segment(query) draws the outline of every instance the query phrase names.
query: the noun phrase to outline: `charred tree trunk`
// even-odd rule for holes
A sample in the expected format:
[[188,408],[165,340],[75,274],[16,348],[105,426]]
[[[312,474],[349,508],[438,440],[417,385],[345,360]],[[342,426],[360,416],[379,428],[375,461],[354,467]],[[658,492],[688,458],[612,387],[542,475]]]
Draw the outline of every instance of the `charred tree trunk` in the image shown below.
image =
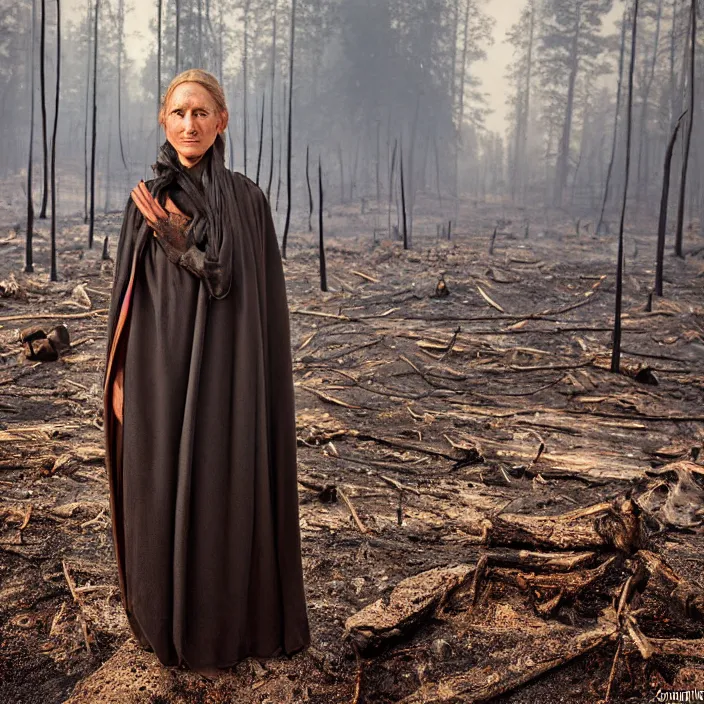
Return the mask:
[[340,175],[340,200],[341,204],[344,204],[345,200],[344,175],[344,170],[342,149],[341,144],[338,143],[338,155]]
[[389,184],[388,207],[388,237],[391,238],[391,215],[393,203],[394,181],[395,166],[398,141],[395,139],[389,171]]
[[418,95],[411,129],[410,146],[410,150],[408,162],[408,222],[408,244],[412,244],[413,234],[413,220],[415,201],[416,186],[415,171],[415,152],[420,106],[420,95]]
[[617,269],[616,298],[611,371],[617,374],[620,370],[621,332],[621,317],[623,282],[624,245],[624,229],[630,170],[632,131],[633,88],[636,53],[637,26],[638,18],[639,0],[634,0],[632,24],[631,56],[630,60],[628,98],[627,121],[626,159],[623,196],[619,229],[618,260]]
[[96,0],[93,33],[93,76],[92,99],[92,135],[91,158],[90,193],[89,232],[88,234],[89,248],[92,249],[94,236],[95,202],[95,180],[97,129],[97,68],[98,46],[98,22],[99,16],[100,0]]
[[49,175],[48,156],[47,120],[46,103],[45,56],[46,32],[46,0],[41,0],[40,37],[40,82],[42,125],[43,153],[43,186],[41,207],[39,218],[46,219],[46,214],[48,199],[48,179]]
[[[84,224],[88,223],[88,201],[89,179],[88,140],[88,128],[90,116],[90,104],[91,66],[91,35],[89,31],[88,36],[87,66],[86,75],[85,106],[84,135]],[[89,0],[88,7],[88,27],[92,27],[92,0]]]
[[246,0],[244,6],[243,69],[243,146],[244,174],[247,175],[248,157],[248,46],[249,20],[250,0]]
[[258,149],[258,153],[256,177],[256,184],[259,185],[260,176],[262,159],[263,147],[264,116],[265,112],[265,101],[266,95],[265,91],[262,95],[262,108],[259,128]]
[[694,120],[695,78],[696,23],[697,17],[697,0],[691,0],[691,17],[690,21],[691,33],[690,76],[690,92],[689,111],[681,174],[675,246],[675,255],[683,258],[683,229],[688,170],[691,141]]
[[284,80],[283,86],[282,107],[279,116],[279,135],[277,181],[276,208],[278,212],[282,181],[283,146],[283,125],[285,118],[285,104],[287,89],[287,84]]
[[269,174],[267,189],[267,198],[270,198],[273,177],[275,156],[274,124],[274,107],[275,85],[275,75],[277,52],[276,53],[277,30],[277,0],[274,0],[272,23],[272,45],[271,68],[271,86],[270,109],[270,148],[271,156]]
[[51,163],[51,253],[50,281],[57,281],[56,244],[56,143],[58,128],[58,121],[60,102],[60,77],[61,55],[61,23],[60,0],[56,0],[56,15],[57,19],[56,40],[56,81],[54,118],[52,140]]
[[27,176],[27,221],[25,255],[25,272],[30,273],[34,272],[33,259],[33,236],[34,214],[32,188],[33,164],[34,123],[35,109],[35,40],[36,18],[36,0],[32,0],[30,54],[30,131]]
[[403,232],[403,242],[404,250],[408,250],[408,231],[407,222],[406,205],[405,190],[404,177],[403,154],[403,149],[401,146],[400,159],[400,177],[401,199],[402,212]]
[[381,194],[380,171],[380,163],[381,159],[380,148],[380,121],[377,119],[376,142],[376,161],[375,168],[376,186],[377,206],[377,210],[380,205]]
[[657,243],[655,290],[655,295],[659,296],[663,296],[664,257],[669,199],[669,195],[671,172],[671,165],[674,148],[684,114],[678,119],[672,134],[667,149],[664,164],[664,168],[659,220]]
[[293,89],[295,34],[296,6],[298,0],[292,0],[291,15],[290,47],[289,62],[289,81],[288,104],[287,145],[287,207],[283,238],[282,253],[282,257],[286,259],[286,248],[291,216],[292,206],[292,97]]
[[622,22],[619,63],[619,74],[617,88],[617,96],[613,132],[612,146],[609,164],[607,172],[602,205],[599,218],[596,229],[597,236],[600,232],[609,195],[611,179],[614,163],[617,144],[618,130],[622,90],[622,85],[624,62],[625,46],[627,19],[627,11],[625,11]]
[[312,232],[312,218],[314,207],[311,184],[310,179],[309,146],[307,146],[306,153],[306,177],[309,199],[309,232]]
[[328,291],[327,283],[326,266],[324,243],[323,210],[324,206],[323,197],[322,167],[320,156],[319,158],[318,178],[319,188],[319,249],[320,271],[321,291],[326,292]]
[[125,155],[122,132],[122,62],[124,46],[124,0],[120,0],[118,10],[119,33],[118,42],[117,88],[117,109],[118,131],[118,137],[121,157],[124,168],[128,169]]

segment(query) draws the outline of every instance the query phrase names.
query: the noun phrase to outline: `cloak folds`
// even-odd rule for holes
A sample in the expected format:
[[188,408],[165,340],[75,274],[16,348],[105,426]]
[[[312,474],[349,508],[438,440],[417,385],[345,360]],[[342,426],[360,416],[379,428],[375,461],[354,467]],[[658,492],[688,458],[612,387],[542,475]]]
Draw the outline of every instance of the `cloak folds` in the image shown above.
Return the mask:
[[[233,221],[222,236],[230,238],[232,287],[223,298],[211,296],[204,280],[168,258],[134,203],[128,201],[117,251],[108,332],[108,352],[104,383],[104,426],[114,542],[121,594],[132,630],[143,645],[151,647],[163,664],[199,667],[228,667],[248,656],[268,657],[294,653],[310,643],[302,572],[297,488],[295,414],[289,319],[283,268],[269,205],[262,191],[245,176],[222,169],[218,178],[226,178]],[[154,194],[154,181],[146,184]]]

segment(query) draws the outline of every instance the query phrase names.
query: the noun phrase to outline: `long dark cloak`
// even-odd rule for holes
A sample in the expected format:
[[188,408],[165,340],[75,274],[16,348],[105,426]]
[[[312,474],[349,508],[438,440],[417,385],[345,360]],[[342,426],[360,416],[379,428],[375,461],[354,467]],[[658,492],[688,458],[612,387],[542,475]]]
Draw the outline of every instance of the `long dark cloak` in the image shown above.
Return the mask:
[[[231,238],[232,287],[226,297],[214,298],[203,280],[168,259],[136,206],[128,201],[118,247],[108,328],[108,355],[105,378],[105,439],[115,549],[122,600],[132,629],[143,645],[151,647],[162,663],[204,667],[227,667],[250,655],[265,657],[294,653],[310,643],[302,574],[296,469],[295,411],[288,309],[283,268],[270,208],[262,191],[245,176],[224,170],[233,221],[223,236]],[[123,375],[124,404],[121,422],[112,407],[117,372]]]

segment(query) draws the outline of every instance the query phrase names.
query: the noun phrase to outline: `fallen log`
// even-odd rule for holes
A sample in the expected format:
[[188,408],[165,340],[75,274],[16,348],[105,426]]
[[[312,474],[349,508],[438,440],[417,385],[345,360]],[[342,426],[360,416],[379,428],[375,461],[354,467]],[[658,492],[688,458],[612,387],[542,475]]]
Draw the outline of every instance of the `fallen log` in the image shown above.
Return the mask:
[[462,564],[453,567],[432,569],[401,581],[386,599],[380,599],[348,618],[345,624],[344,638],[349,639],[362,654],[376,653],[384,647],[416,630],[431,618],[444,604],[454,591],[471,579],[476,569],[474,565]]
[[543,569],[561,572],[584,566],[592,561],[596,556],[596,552],[585,552],[553,553],[522,550],[499,549],[486,552],[490,566],[519,567],[535,570]]
[[639,508],[628,498],[620,503],[602,503],[553,516],[536,516],[517,514],[501,514],[491,519],[491,527],[488,531],[487,539],[490,546],[525,547],[566,549],[587,548],[615,548],[629,555],[645,545],[646,533],[641,521]]

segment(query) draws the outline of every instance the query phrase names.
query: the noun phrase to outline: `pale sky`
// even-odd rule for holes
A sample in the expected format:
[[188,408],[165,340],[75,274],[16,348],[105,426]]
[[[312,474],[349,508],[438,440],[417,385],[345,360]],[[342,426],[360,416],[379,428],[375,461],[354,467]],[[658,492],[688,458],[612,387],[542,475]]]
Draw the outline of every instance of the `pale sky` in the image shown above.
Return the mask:
[[[493,112],[488,118],[486,125],[488,129],[504,134],[507,127],[507,115],[506,98],[509,88],[505,74],[512,57],[512,48],[505,40],[507,31],[517,20],[526,0],[486,0],[486,10],[495,20],[493,45],[488,48],[486,60],[477,64],[474,68],[476,74],[483,84],[483,89],[487,94],[489,106]],[[156,3],[143,0],[126,0],[128,15],[126,30],[129,37],[127,51],[136,57],[144,55],[144,49],[153,39],[149,34],[149,21],[156,11]],[[605,24],[605,32],[615,32],[614,26],[622,14],[623,0],[615,0],[612,12]],[[68,11],[85,13],[88,1],[94,4],[94,0],[68,0]]]

